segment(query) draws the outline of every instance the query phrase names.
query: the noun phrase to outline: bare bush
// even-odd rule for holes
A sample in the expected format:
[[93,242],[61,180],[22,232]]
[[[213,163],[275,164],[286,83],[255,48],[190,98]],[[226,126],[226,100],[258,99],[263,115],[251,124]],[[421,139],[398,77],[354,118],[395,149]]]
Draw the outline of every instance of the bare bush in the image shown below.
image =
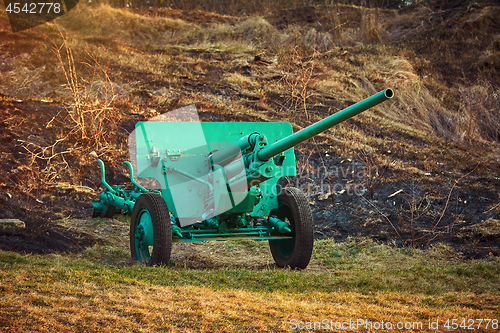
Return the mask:
[[108,74],[108,67],[101,65],[96,55],[87,52],[77,71],[76,62],[72,50],[68,43],[68,37],[60,31],[62,42],[59,46],[55,41],[51,40],[54,52],[67,82],[66,87],[71,92],[72,104],[64,107],[64,112],[57,115],[48,123],[47,128],[57,123],[66,130],[65,139],[75,140],[79,148],[88,151],[93,150],[99,152],[107,148],[107,143],[116,130],[121,119],[121,113],[115,108],[114,104],[120,93],[117,89],[117,85],[112,82]]
[[[321,71],[319,65],[321,54],[321,50],[328,44],[332,43],[331,31],[338,29],[342,25],[338,25],[325,33],[318,33],[313,29],[299,40],[293,35],[285,42],[278,46],[274,45],[274,50],[278,55],[277,60],[277,64],[283,74],[282,81],[285,86],[285,90],[289,93],[289,103],[291,108],[295,110],[302,108],[305,114],[307,119],[309,119],[307,107],[307,100],[315,94],[313,88]],[[289,43],[296,46],[291,48]],[[318,43],[319,36],[321,38]]]
[[41,147],[34,144],[19,140],[27,152],[27,159],[25,163],[14,169],[7,175],[7,179],[16,186],[17,190],[26,196],[26,218],[33,218],[32,206],[45,203],[40,198],[43,191],[56,182],[61,170],[68,167],[63,155],[69,152],[53,152],[58,142],[49,147]]
[[289,103],[294,110],[296,110],[302,106],[307,119],[309,118],[306,103],[308,98],[312,96],[313,93],[311,88],[315,80],[314,76],[317,59],[316,49],[312,55],[308,60],[305,54],[306,50],[297,46],[295,46],[290,54],[284,54],[277,60],[284,74],[282,80],[290,97]]

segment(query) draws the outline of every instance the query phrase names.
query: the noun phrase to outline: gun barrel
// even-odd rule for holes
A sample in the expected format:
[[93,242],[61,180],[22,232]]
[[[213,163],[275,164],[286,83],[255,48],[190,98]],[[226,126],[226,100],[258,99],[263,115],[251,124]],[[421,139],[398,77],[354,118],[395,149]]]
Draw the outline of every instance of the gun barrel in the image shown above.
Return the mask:
[[257,157],[261,161],[266,161],[275,156],[324,131],[360,113],[381,103],[382,102],[392,98],[394,94],[392,89],[386,89],[355,104],[324,119],[268,146],[258,151]]

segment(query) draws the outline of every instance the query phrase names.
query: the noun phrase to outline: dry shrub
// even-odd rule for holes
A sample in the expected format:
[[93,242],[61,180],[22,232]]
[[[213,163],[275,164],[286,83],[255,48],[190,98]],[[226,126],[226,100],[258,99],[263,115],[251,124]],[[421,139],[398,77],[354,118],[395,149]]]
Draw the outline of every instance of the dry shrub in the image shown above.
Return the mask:
[[318,32],[313,28],[309,28],[304,33],[304,29],[295,25],[291,25],[284,30],[279,39],[269,40],[269,47],[276,60],[276,65],[279,69],[282,75],[281,79],[286,95],[288,95],[287,107],[291,109],[296,110],[301,108],[305,114],[307,119],[309,119],[307,102],[310,97],[317,94],[314,89],[320,79],[330,75],[325,73],[325,68],[321,60],[328,58],[323,52],[333,44],[333,33],[339,29],[342,25],[336,26],[325,32]]
[[313,89],[317,82],[319,75],[323,70],[321,67],[320,59],[322,55],[320,51],[328,40],[328,31],[319,42],[315,38],[319,36],[313,31],[314,38],[312,41],[312,46],[308,46],[304,41],[292,47],[285,42],[281,41],[282,44],[275,50],[277,57],[277,65],[282,74],[281,82],[283,83],[285,90],[289,97],[288,103],[290,108],[296,110],[302,107],[307,119],[309,119],[307,107],[307,100],[317,93]]
[[68,43],[68,37],[61,32],[62,44],[58,45],[55,41],[51,40],[53,44],[53,49],[65,78],[67,88],[70,92],[72,97],[72,104],[64,107],[64,112],[58,114],[48,123],[47,127],[58,125],[64,129],[63,137],[60,141],[67,140],[76,142],[76,148],[85,151],[93,150],[97,152],[111,149],[108,143],[117,130],[121,119],[121,114],[114,105],[120,94],[118,86],[111,81],[108,75],[108,68],[99,62],[97,56],[87,52],[84,61],[77,67],[72,50]]
[[49,147],[42,147],[34,143],[21,140],[18,140],[26,151],[26,159],[23,164],[7,172],[5,178],[15,185],[16,191],[23,193],[26,197],[26,218],[32,218],[36,213],[31,209],[39,203],[41,204],[45,203],[40,198],[43,192],[58,181],[63,172],[68,171],[68,164],[65,159],[65,155],[70,151],[62,151],[57,147],[58,141]]
[[298,108],[303,107],[307,118],[308,115],[306,102],[312,93],[310,89],[315,80],[314,75],[316,58],[308,59],[305,49],[297,46],[288,54],[280,54],[278,61],[278,65],[283,73],[282,81],[285,87],[285,91],[289,94],[290,98],[289,103],[290,107],[295,110]]
[[35,159],[32,159],[29,164],[20,166],[12,171],[8,177],[16,186],[16,188],[27,196],[27,201],[29,204],[32,197],[36,198],[40,195],[39,191],[54,183],[57,176],[57,174],[49,172],[39,166]]

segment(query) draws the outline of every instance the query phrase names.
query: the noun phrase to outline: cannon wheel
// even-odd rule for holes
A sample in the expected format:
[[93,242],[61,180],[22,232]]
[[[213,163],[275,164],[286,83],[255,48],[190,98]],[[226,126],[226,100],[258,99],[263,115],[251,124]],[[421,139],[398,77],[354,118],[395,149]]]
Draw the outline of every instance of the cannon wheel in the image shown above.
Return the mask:
[[136,201],[131,215],[130,236],[130,246],[132,258],[145,263],[149,266],[161,264],[167,265],[170,259],[172,243],[172,232],[170,216],[167,206],[162,196],[157,193],[149,192],[140,195]]
[[281,194],[278,195],[278,208],[271,211],[270,215],[275,215],[282,220],[290,224],[290,230],[296,235],[290,239],[273,239],[269,240],[270,249],[276,264],[280,267],[285,267],[305,269],[309,262],[312,254],[313,246],[313,227],[311,211],[306,197],[302,191],[293,187],[286,187]]

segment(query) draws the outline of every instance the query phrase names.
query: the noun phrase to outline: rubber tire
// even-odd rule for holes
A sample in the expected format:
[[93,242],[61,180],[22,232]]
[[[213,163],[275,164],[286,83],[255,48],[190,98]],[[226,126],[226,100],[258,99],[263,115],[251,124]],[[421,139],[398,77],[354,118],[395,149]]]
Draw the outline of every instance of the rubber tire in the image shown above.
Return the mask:
[[[312,254],[314,241],[313,234],[313,222],[312,215],[308,201],[306,197],[302,191],[293,187],[286,187],[282,189],[282,193],[278,195],[278,200],[279,208],[271,211],[270,215],[275,215],[284,220],[284,215],[287,210],[293,218],[293,221],[289,221],[291,231],[295,233],[295,237],[291,239],[274,239],[269,240],[270,249],[277,266],[284,268],[289,267],[292,269],[305,269],[310,261]],[[293,245],[293,251],[289,251]]]
[[[169,211],[163,197],[157,193],[149,192],[140,195],[136,201],[131,215],[130,230],[130,246],[132,258],[139,261],[145,261],[147,266],[153,266],[163,264],[168,265],[170,259],[172,244],[172,229]],[[141,259],[140,253],[137,253],[135,234],[136,222],[139,213],[144,210],[147,210],[151,218],[153,230],[153,249],[149,261]]]

